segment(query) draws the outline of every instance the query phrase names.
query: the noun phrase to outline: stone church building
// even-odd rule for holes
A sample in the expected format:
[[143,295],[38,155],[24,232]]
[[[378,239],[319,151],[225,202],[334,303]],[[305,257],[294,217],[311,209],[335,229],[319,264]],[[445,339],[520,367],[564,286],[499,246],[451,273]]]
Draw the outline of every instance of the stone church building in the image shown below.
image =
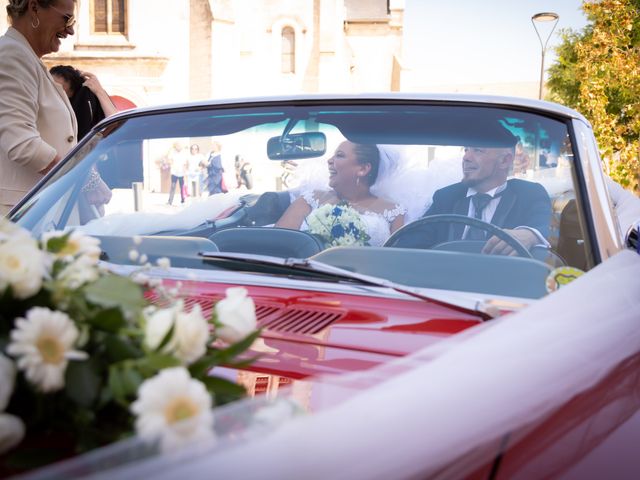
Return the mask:
[[[124,97],[139,106],[143,106],[203,99],[322,92],[400,91],[402,72],[401,62],[404,0],[77,0],[75,34],[64,41],[59,52],[43,58],[47,66],[66,64],[95,73],[110,94]],[[4,32],[9,22],[3,13],[0,17],[0,29]],[[8,0],[0,0],[3,8]]]

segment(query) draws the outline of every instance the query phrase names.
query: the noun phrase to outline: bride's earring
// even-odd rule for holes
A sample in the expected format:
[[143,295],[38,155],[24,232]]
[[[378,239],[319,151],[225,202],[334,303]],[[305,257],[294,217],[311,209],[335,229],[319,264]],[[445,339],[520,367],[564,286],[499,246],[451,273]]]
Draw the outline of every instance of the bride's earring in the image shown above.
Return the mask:
[[39,17],[35,17],[36,22],[34,24],[34,20],[32,18],[31,25],[33,29],[37,29],[39,27],[40,23]]
[[359,186],[360,184],[360,176],[357,176],[356,179],[356,186]]

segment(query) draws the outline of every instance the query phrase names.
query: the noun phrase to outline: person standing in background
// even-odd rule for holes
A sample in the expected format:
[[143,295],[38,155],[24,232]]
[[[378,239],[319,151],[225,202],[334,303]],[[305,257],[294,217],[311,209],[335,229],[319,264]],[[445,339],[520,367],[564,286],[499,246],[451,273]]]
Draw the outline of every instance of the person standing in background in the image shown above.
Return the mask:
[[218,193],[226,193],[227,189],[225,185],[223,176],[224,170],[222,163],[222,156],[221,152],[222,148],[220,144],[215,141],[212,145],[210,153],[206,164],[207,174],[207,187],[210,195]]
[[62,86],[70,101],[76,116],[78,127],[78,140],[82,139],[95,125],[105,118],[116,113],[117,109],[95,75],[89,72],[80,71],[69,65],[58,65],[50,69],[50,73],[56,82]]
[[5,214],[77,143],[77,125],[74,112],[67,96],[61,86],[55,82],[41,60],[42,56],[59,50],[62,38],[73,35],[75,0],[9,0],[6,9],[11,25],[0,39],[0,92],[0,166],[0,214]]
[[[55,81],[60,84],[67,95],[70,101],[75,114],[78,127],[78,140],[82,139],[95,125],[105,118],[117,112],[117,109],[95,75],[88,72],[82,72],[69,65],[59,65],[50,69],[50,73]],[[102,179],[97,170],[92,169],[83,192],[88,203],[95,206],[99,215],[104,215],[104,206],[112,199],[112,192]]]
[[204,182],[204,172],[205,160],[204,155],[200,152],[200,148],[198,144],[192,144],[190,148],[190,153],[188,163],[188,189],[192,188],[193,184],[197,185],[195,193],[193,192],[194,196],[199,196],[202,191]]
[[237,188],[241,188],[243,184],[248,190],[251,190],[253,186],[252,171],[252,167],[250,163],[241,155],[237,155],[236,154],[234,164],[237,184]]
[[179,189],[181,197],[181,203],[184,203],[185,199],[184,190],[184,179],[188,166],[188,153],[181,141],[177,141],[168,155],[169,165],[170,163],[171,181],[170,192],[168,202],[169,206],[172,204],[175,191],[176,184],[179,184]]

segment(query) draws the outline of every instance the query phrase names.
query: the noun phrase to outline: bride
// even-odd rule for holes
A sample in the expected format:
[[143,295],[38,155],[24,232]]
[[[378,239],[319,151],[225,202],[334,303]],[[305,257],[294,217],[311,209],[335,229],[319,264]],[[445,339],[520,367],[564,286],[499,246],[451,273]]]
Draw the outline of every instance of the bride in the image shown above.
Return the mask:
[[332,157],[328,159],[329,183],[331,190],[325,191],[318,190],[303,192],[289,207],[274,226],[293,229],[309,230],[308,220],[312,214],[325,205],[346,205],[357,212],[365,227],[369,245],[381,246],[390,234],[402,226],[404,221],[405,208],[373,194],[370,189],[377,181],[381,165],[381,154],[377,146],[372,144],[359,144],[344,140],[338,147]]

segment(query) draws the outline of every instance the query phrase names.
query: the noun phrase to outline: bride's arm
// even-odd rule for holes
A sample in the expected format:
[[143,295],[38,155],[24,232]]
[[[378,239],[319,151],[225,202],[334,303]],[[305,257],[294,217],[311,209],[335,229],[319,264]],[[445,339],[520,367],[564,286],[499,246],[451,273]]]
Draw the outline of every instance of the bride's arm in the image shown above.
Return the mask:
[[311,211],[311,207],[305,200],[303,197],[298,197],[287,209],[278,221],[276,222],[275,227],[294,229],[299,229],[304,219]]
[[393,220],[390,225],[390,233],[394,233],[397,230],[404,225],[404,214],[403,214],[396,216]]

